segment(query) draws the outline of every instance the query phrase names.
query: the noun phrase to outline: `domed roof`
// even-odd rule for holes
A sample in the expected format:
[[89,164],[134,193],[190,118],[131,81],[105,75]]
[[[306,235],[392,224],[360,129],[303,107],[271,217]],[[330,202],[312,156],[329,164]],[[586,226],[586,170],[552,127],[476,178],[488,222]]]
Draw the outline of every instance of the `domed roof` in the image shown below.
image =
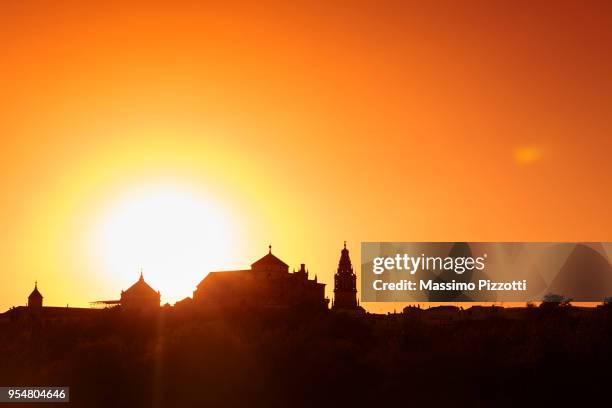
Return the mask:
[[269,253],[252,264],[251,268],[255,270],[258,269],[288,269],[288,265],[278,258],[271,253],[271,246],[269,246]]
[[351,260],[349,255],[349,251],[346,246],[346,242],[345,240],[343,249],[341,251],[341,255],[338,266],[338,270],[339,272],[342,270],[346,271],[350,271],[352,274],[352,265]]
[[141,296],[153,295],[157,295],[159,293],[154,290],[151,286],[146,283],[144,279],[142,272],[138,281],[123,292],[123,294]]

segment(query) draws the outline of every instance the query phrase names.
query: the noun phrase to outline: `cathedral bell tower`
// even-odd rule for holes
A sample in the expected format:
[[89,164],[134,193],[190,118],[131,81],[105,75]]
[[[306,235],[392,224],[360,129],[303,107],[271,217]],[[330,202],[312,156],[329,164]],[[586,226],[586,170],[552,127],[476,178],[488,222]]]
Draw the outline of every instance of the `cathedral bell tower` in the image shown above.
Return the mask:
[[337,271],[334,277],[334,300],[332,309],[336,310],[351,309],[358,309],[359,307],[357,300],[356,275],[353,270],[348,250],[346,247],[346,240],[344,243],[344,248],[342,249]]

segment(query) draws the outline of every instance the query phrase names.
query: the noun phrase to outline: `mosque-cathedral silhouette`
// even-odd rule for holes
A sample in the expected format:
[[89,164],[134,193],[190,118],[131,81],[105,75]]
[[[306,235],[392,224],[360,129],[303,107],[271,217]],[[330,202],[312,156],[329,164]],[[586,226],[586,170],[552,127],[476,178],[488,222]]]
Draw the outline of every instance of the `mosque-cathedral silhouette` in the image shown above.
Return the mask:
[[[273,254],[271,245],[267,254],[252,264],[251,269],[209,272],[197,286],[192,298],[187,298],[176,303],[175,306],[189,305],[195,308],[212,311],[239,311],[246,308],[275,309],[295,309],[316,311],[329,310],[329,299],[325,297],[325,284],[318,281],[317,275],[310,279],[309,272],[303,263],[298,271],[289,272],[289,266]],[[141,271],[138,281],[121,293],[120,299],[91,302],[93,308],[55,307],[43,306],[43,297],[36,282],[33,290],[29,296],[27,306],[14,307],[5,313],[12,320],[31,315],[53,318],[65,318],[91,315],[104,309],[118,307],[122,310],[134,312],[147,312],[159,310],[161,295],[146,282]],[[334,299],[331,310],[349,313],[365,313],[357,298],[356,277],[345,241],[334,278]]]

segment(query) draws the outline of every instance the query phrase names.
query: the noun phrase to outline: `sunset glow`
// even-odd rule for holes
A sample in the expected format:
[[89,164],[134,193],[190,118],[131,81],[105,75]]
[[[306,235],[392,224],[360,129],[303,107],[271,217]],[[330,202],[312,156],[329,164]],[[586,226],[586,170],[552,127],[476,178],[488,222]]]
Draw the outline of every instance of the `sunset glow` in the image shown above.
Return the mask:
[[610,241],[612,192],[608,178],[612,174],[610,108],[612,102],[610,4],[596,1],[582,8],[575,2],[542,1],[537,8],[520,2],[324,2],[295,5],[290,2],[126,2],[4,1],[0,7],[0,89],[1,185],[0,222],[4,236],[0,250],[0,268],[13,276],[0,286],[0,308],[23,304],[36,279],[47,304],[87,305],[90,300],[115,297],[137,278],[140,266],[166,302],[188,296],[210,268],[243,268],[267,252],[268,244],[292,269],[303,263],[330,287],[344,239],[358,260],[360,241]]
[[609,399],[612,329],[612,0],[150,0],[0,0],[0,403],[94,408],[299,407],[593,406]]
[[195,283],[208,271],[222,269],[236,246],[237,231],[230,216],[210,198],[184,187],[168,185],[151,185],[128,193],[120,197],[101,214],[92,231],[91,248],[93,266],[101,268],[115,280],[129,284],[136,278],[139,268],[143,270],[148,281],[155,286],[163,289],[163,300],[173,303],[189,295]]

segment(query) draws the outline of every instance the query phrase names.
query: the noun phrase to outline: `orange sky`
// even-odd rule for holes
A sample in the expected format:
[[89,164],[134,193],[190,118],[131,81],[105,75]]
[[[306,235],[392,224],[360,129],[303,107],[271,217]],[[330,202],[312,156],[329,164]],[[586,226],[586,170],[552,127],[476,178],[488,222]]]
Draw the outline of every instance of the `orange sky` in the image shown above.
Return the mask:
[[[204,202],[224,213],[231,228],[226,263],[209,262],[206,245],[201,249],[203,264],[218,268],[245,268],[273,245],[273,252],[294,267],[303,262],[330,287],[343,240],[348,240],[353,260],[358,265],[360,241],[468,240],[611,241],[612,63],[612,6],[602,1],[511,2],[507,1],[388,2],[356,1],[222,3],[203,5],[198,2],[99,2],[6,0],[0,4],[0,90],[1,180],[0,310],[22,304],[37,279],[47,305],[86,305],[89,300],[115,298],[138,276],[137,266],[128,262],[111,271],[94,255],[89,238],[96,222],[127,194],[158,182],[197,191]],[[181,297],[164,296],[164,287],[174,278],[156,271],[147,280],[171,303]],[[183,282],[200,282],[206,268],[182,273]]]

